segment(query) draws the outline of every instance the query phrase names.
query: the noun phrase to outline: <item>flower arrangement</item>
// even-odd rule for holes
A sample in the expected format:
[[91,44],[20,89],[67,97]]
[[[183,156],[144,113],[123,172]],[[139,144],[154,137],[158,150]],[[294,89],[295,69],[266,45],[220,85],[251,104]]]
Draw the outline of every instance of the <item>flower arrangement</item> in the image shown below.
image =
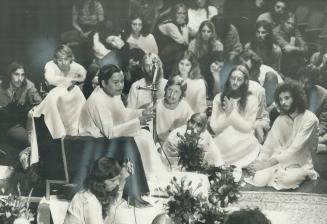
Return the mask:
[[[16,220],[19,220],[21,224],[22,223],[29,223],[34,220],[34,216],[30,209],[29,210],[30,199],[33,189],[30,192],[28,198],[24,198],[21,196],[20,185],[18,183],[17,187],[19,194],[18,196],[17,196],[10,194],[7,196],[3,196],[0,200],[0,223],[7,224],[11,224],[19,222]],[[3,195],[5,193],[4,189],[1,189]]]
[[201,170],[203,163],[204,157],[204,153],[203,148],[199,145],[200,135],[202,133],[197,133],[197,129],[187,128],[185,133],[186,134],[182,135],[179,133],[177,133],[178,138],[179,136],[178,149],[179,158],[178,165],[179,165],[187,171],[197,171]]
[[231,165],[229,166],[221,166],[217,167],[211,166],[207,168],[205,172],[208,176],[209,181],[210,185],[209,200],[210,203],[216,206],[223,207],[227,207],[231,203],[237,202],[241,195],[239,190],[243,182],[235,180],[235,166]]
[[178,181],[176,177],[171,180],[171,184],[165,190],[169,198],[166,204],[166,209],[169,216],[175,224],[222,224],[227,212],[224,209],[231,203],[236,202],[241,195],[239,189],[241,186],[242,182],[235,180],[234,176],[235,170],[235,166],[223,166],[217,167],[209,166],[203,170],[208,176],[210,187],[208,199],[203,197],[201,193],[196,193],[201,186],[201,183],[193,190],[191,186],[192,182],[191,181],[187,182],[185,177]]

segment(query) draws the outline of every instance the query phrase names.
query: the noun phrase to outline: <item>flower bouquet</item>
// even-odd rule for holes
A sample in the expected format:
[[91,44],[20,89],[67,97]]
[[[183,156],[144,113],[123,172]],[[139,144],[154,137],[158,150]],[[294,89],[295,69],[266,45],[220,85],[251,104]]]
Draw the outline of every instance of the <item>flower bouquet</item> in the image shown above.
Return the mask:
[[231,165],[229,166],[224,166],[216,167],[212,166],[207,168],[205,172],[208,176],[210,186],[209,199],[208,197],[210,203],[216,206],[223,207],[227,207],[231,203],[237,202],[241,195],[239,190],[242,184],[242,181],[236,181],[234,175],[236,166]]
[[187,171],[200,171],[202,167],[204,158],[204,154],[203,147],[199,144],[200,136],[201,133],[197,133],[197,129],[188,128],[183,136],[179,133],[177,133],[178,138],[179,136],[178,149],[179,158],[178,165],[179,165]]
[[[21,195],[20,186],[18,183],[17,187],[19,194],[18,196],[17,196],[10,194],[8,196],[4,196],[0,198],[0,223],[5,224],[11,224],[22,223],[27,224],[34,220],[34,216],[30,209],[29,210],[30,199],[33,189],[30,192],[28,198],[23,198]],[[4,195],[4,189],[1,189],[1,190]]]

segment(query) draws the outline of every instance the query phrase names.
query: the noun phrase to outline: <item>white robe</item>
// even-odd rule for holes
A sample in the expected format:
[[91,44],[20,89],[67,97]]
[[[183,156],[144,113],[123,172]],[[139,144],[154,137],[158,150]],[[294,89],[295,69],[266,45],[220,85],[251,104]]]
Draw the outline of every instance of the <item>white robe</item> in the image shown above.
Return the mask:
[[[146,86],[146,82],[144,78],[141,79],[133,83],[130,89],[130,90],[127,101],[127,107],[131,108],[138,109],[147,104],[151,104],[153,100],[152,99],[152,94],[150,90],[137,89],[139,88],[137,87],[144,87]],[[167,80],[162,78],[159,83],[158,91],[156,92],[157,94],[157,99],[160,99],[164,97],[164,89],[166,85],[167,81]]]
[[297,115],[293,121],[288,115],[280,115],[275,121],[268,135],[257,161],[265,161],[272,158],[277,160],[278,164],[274,166],[257,172],[253,179],[248,180],[248,182],[256,186],[271,186],[278,190],[282,189],[297,188],[303,180],[307,177],[312,179],[316,179],[318,175],[314,170],[312,161],[311,152],[316,150],[318,142],[318,126],[319,122],[316,116],[310,111],[306,110],[305,112]]
[[239,99],[231,99],[234,108],[231,114],[227,118],[225,112],[220,109],[220,98],[221,94],[219,94],[214,98],[213,105],[213,110],[210,122],[210,126],[216,135],[214,140],[219,149],[223,159],[228,164],[232,164],[241,167],[247,166],[257,158],[261,146],[254,135],[254,128],[257,114],[259,107],[257,97],[252,94],[248,96],[247,103],[244,111],[240,113],[238,103]]
[[[203,149],[205,153],[204,156],[204,161],[208,162],[209,166],[210,165],[218,166],[223,165],[222,157],[221,156],[218,148],[211,136],[207,130],[203,131],[200,136],[199,144]],[[178,133],[183,136],[185,134],[187,127],[188,126],[184,125],[174,130],[170,133],[163,146],[163,150],[164,150],[171,164],[173,169],[178,169],[178,163],[179,159],[178,154],[178,144],[180,140],[181,139],[177,136],[177,132]],[[165,157],[166,156],[162,154],[163,160],[168,167],[170,165]]]
[[163,143],[166,139],[171,131],[181,126],[186,124],[189,118],[192,116],[193,112],[189,105],[182,99],[176,108],[172,110],[165,107],[164,104],[163,99],[162,99],[158,101],[157,108],[157,119],[156,128],[160,143]]
[[86,102],[81,112],[79,127],[79,134],[84,136],[103,137],[107,137],[108,139],[125,136],[132,136],[135,140],[142,158],[143,165],[147,179],[156,178],[164,172],[165,168],[158,153],[152,137],[150,133],[140,127],[140,122],[138,117],[141,115],[142,111],[128,108],[126,108],[121,100],[120,96],[111,97],[103,91],[101,87],[97,87],[93,92]]
[[195,113],[201,112],[205,112],[207,108],[206,97],[206,87],[205,83],[203,79],[186,79],[187,87],[185,94],[185,100],[189,105],[194,112]]

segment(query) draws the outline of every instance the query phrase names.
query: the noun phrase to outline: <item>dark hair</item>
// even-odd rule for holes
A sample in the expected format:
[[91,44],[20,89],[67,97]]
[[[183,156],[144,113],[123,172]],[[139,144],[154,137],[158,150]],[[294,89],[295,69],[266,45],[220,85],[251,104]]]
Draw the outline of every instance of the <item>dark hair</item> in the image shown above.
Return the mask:
[[108,65],[106,65],[100,69],[98,76],[98,81],[101,88],[103,88],[102,83],[103,79],[104,80],[106,84],[110,78],[111,78],[113,74],[117,72],[121,72],[121,70],[118,66],[110,64]]
[[[4,89],[8,89],[10,85],[11,80],[11,76],[13,72],[14,72],[18,69],[23,69],[25,73],[26,72],[24,66],[21,62],[14,61],[7,67],[7,71],[5,76],[3,77],[2,84],[1,84]],[[22,87],[26,85],[26,78],[23,80]]]
[[[198,8],[196,1],[197,0],[194,0],[190,1],[190,8],[195,10],[199,9]],[[209,8],[208,10],[209,4],[209,0],[204,0],[206,1],[205,4],[204,8],[206,11],[207,15],[207,19],[210,19],[208,18],[209,16]]]
[[104,218],[110,205],[116,198],[118,194],[118,187],[111,192],[105,191],[105,185],[104,181],[110,179],[114,178],[120,174],[121,168],[117,161],[111,158],[105,157],[101,157],[93,163],[93,167],[90,170],[85,182],[85,189],[89,191],[94,194],[101,204],[102,206],[102,214]]
[[320,74],[321,76],[320,70],[315,66],[311,64],[305,66],[303,66],[298,70],[296,76],[298,81],[299,80],[302,78],[309,78],[310,82],[313,84],[319,84]]
[[224,42],[227,36],[231,29],[231,24],[229,20],[223,15],[216,15],[211,18],[211,22],[214,24],[217,37],[219,39]]
[[241,58],[247,61],[247,60],[251,60],[252,68],[251,66],[250,72],[254,70],[256,70],[260,69],[260,65],[261,66],[263,62],[262,63],[262,58],[252,50],[248,49],[250,50],[246,50],[241,53]]
[[133,48],[128,51],[128,56],[127,54],[128,59],[133,59],[135,61],[139,61],[140,63],[145,55],[145,53],[142,49],[138,48]]
[[263,214],[259,208],[252,209],[246,208],[238,211],[235,211],[228,215],[225,219],[223,224],[271,224],[271,221]]
[[184,24],[188,24],[189,20],[188,15],[188,9],[187,5],[183,2],[178,2],[172,6],[170,14],[170,18],[175,25],[180,26],[176,24],[177,11],[181,8],[184,8],[186,12],[186,20]]
[[281,105],[279,99],[280,94],[284,92],[289,92],[293,99],[293,103],[298,112],[301,113],[305,112],[306,108],[306,97],[303,88],[302,88],[296,83],[288,81],[288,82],[283,83],[278,86],[275,92],[274,97],[275,102],[278,108],[282,111],[281,109]]
[[203,78],[200,71],[200,66],[198,61],[196,57],[193,52],[187,50],[182,54],[180,56],[176,62],[173,72],[172,76],[178,75],[180,74],[178,66],[179,66],[180,61],[185,59],[189,60],[191,64],[191,68],[190,73],[188,76],[188,78],[192,79]]
[[258,44],[256,36],[256,33],[260,27],[264,28],[266,30],[267,34],[263,42],[266,47],[268,51],[267,50],[268,55],[271,55],[273,50],[274,41],[273,30],[272,24],[264,20],[262,20],[257,22],[255,28],[255,32],[253,38],[251,42],[251,48],[255,50]]
[[185,93],[187,89],[187,84],[186,82],[181,76],[177,75],[176,76],[170,77],[164,89],[165,91],[165,95],[166,97],[166,92],[169,86],[176,85],[178,85],[180,88],[182,93],[181,96],[181,100],[184,96],[185,98]]
[[105,47],[111,50],[113,50],[113,48],[111,44],[107,43],[106,38],[110,36],[117,36],[121,34],[122,34],[122,28],[117,24],[116,24],[112,21],[108,20],[104,20],[104,21],[98,23],[97,25],[96,32],[98,32],[100,41],[104,44]]
[[238,103],[240,112],[241,111],[245,111],[244,110],[246,106],[247,100],[249,93],[249,72],[246,65],[241,64],[232,69],[229,74],[222,93],[220,101],[222,106],[225,96],[228,97],[232,96],[231,95],[230,78],[233,72],[238,71],[242,72],[242,73],[244,76],[244,82],[240,87],[240,93],[241,91],[240,98],[239,103]]
[[137,12],[136,12],[132,14],[128,21],[128,23],[125,30],[126,34],[126,38],[127,38],[131,35],[132,31],[131,25],[134,20],[139,19],[142,21],[142,26],[141,33],[143,36],[147,36],[149,34],[150,28],[146,22],[145,24],[145,20],[143,16]]

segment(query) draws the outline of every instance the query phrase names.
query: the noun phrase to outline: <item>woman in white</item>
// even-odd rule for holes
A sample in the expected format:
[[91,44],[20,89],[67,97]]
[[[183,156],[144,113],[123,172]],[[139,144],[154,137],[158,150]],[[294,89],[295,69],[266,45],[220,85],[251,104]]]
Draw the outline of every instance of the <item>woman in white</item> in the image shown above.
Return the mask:
[[183,98],[187,89],[187,85],[185,81],[179,76],[175,76],[170,78],[167,83],[165,89],[165,94],[164,98],[158,101],[157,108],[156,125],[157,133],[159,140],[161,144],[165,141],[171,131],[177,128],[186,124],[189,117],[194,113],[188,104]]
[[185,94],[185,101],[189,104],[191,108],[195,113],[200,112],[205,112],[207,108],[206,98],[206,85],[204,80],[200,73],[199,65],[197,60],[194,54],[189,51],[185,51],[181,58],[177,62],[173,75],[179,75],[185,80],[187,84],[187,88]]
[[127,32],[129,33],[128,36],[127,41],[130,45],[130,48],[138,48],[142,49],[145,53],[151,53],[158,54],[158,47],[156,41],[154,37],[151,33],[147,33],[146,34],[143,20],[144,21],[141,16],[136,14],[131,17],[129,25]]
[[240,167],[244,167],[248,165],[256,159],[258,155],[261,146],[254,135],[254,126],[258,109],[259,109],[257,97],[250,93],[248,89],[249,83],[248,71],[244,65],[239,65],[232,70],[225,85],[223,92],[215,96],[213,103],[213,110],[210,123],[211,130],[216,134],[215,141],[220,150],[223,160],[228,164],[233,164]]
[[95,161],[89,175],[86,180],[85,188],[76,193],[69,206],[64,222],[64,224],[103,224],[105,219],[109,214],[111,210],[122,198],[123,189],[125,185],[126,179],[129,175],[129,172],[126,167],[121,168],[118,163],[118,162],[113,159],[105,157],[102,157]]

